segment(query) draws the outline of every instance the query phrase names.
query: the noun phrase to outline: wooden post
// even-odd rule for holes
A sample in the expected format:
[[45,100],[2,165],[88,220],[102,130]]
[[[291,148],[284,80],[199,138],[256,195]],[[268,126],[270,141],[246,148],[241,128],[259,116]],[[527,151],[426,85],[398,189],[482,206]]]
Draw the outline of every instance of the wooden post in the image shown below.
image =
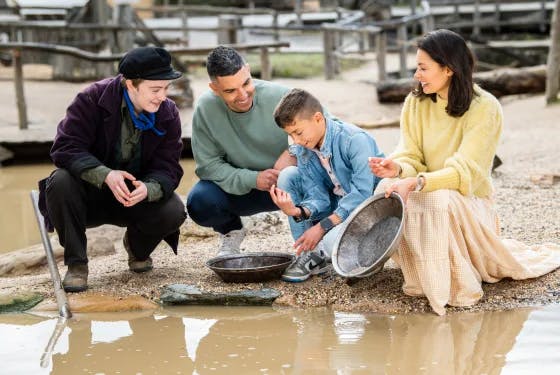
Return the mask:
[[[163,4],[164,8],[170,7],[169,6],[169,0],[163,0]],[[168,14],[167,9],[160,15],[163,17],[168,17]]]
[[221,30],[218,30],[218,44],[237,44],[237,31],[241,25],[241,21],[239,16],[235,15],[225,14],[220,14],[218,20],[218,26]]
[[358,33],[359,43],[359,53],[363,55],[365,52],[365,51],[369,49],[368,41],[369,37],[369,33],[367,31],[363,31]]
[[[120,25],[132,26],[134,22],[134,11],[130,1],[125,1],[121,0],[118,6],[118,15],[117,24]],[[134,44],[135,30],[126,30],[121,32],[121,34],[117,41],[119,45],[121,51],[127,51],[133,48]]]
[[556,0],[551,20],[550,45],[547,60],[547,70],[546,79],[545,98],[547,104],[558,102],[558,96],[560,89],[560,0]]
[[382,82],[387,79],[386,64],[386,46],[387,42],[386,39],[386,35],[384,31],[380,31],[376,36],[376,57],[378,68],[378,81]]
[[302,16],[302,0],[295,0],[294,9],[297,18],[296,20],[296,24],[297,26],[301,26],[303,25]]
[[28,128],[27,112],[24,91],[23,74],[21,54],[21,50],[15,48],[12,53],[13,58],[14,70],[14,80],[16,97],[16,101],[18,112],[19,126],[20,130],[24,130]]
[[547,23],[547,15],[546,4],[546,0],[541,0],[541,4],[540,21],[539,28],[540,32],[545,32]]
[[275,10],[274,10],[272,15],[273,19],[272,22],[274,30],[274,41],[276,42],[280,41],[280,32],[278,27],[279,25],[278,16],[278,12]]
[[[410,0],[411,15],[414,16],[417,14],[417,5],[418,7],[417,1],[419,0]],[[418,25],[416,22],[411,25],[411,32],[413,35],[417,34],[418,26]]]
[[494,15],[495,20],[495,24],[494,28],[495,32],[499,33],[501,29],[500,24],[501,13],[500,6],[500,0],[495,0],[495,17]]
[[106,9],[107,5],[106,0],[92,0],[91,3],[92,10],[93,16],[92,18],[98,23],[104,25],[108,23],[108,15],[106,11]]
[[185,42],[186,40],[186,45],[190,44],[189,38],[188,23],[188,15],[186,9],[183,8],[181,12],[182,27],[184,28],[183,31],[183,38]]
[[264,80],[271,80],[272,76],[272,65],[271,67],[269,52],[267,47],[262,47],[260,48],[261,70],[261,79]]
[[337,31],[333,31],[333,36],[334,44],[332,52],[334,57],[332,60],[335,75],[338,75],[340,72],[340,66],[339,55],[336,53],[342,50],[343,40],[343,32],[339,30],[335,30]]
[[481,21],[480,0],[475,0],[474,7],[473,20],[473,24],[472,35],[475,36],[479,36],[481,31],[480,26]]
[[335,43],[334,38],[334,31],[326,29],[323,29],[323,39],[324,47],[323,45],[324,53],[324,59],[325,79],[329,80],[334,79],[336,70],[335,67],[336,62],[334,61],[336,58],[334,52],[334,47]]
[[403,78],[407,77],[408,73],[407,68],[407,59],[408,45],[407,28],[407,24],[402,24],[398,26],[397,35],[397,44],[400,44],[399,52],[400,68],[400,77]]

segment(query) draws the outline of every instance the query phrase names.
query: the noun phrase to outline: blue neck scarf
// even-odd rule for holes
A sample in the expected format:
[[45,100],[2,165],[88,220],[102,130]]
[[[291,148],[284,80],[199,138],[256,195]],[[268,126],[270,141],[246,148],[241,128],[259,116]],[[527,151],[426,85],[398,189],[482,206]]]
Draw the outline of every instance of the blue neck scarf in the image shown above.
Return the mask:
[[151,130],[159,136],[163,136],[166,132],[160,130],[155,127],[155,113],[146,113],[142,112],[138,115],[135,113],[133,105],[126,89],[124,89],[124,97],[133,123],[136,128],[142,131]]

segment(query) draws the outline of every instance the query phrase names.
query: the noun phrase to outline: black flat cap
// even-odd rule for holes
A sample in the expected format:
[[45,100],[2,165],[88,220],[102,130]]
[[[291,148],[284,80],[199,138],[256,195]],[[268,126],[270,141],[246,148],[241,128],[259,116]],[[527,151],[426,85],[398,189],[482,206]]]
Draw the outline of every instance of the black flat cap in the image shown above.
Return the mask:
[[135,79],[139,78],[149,80],[173,80],[181,77],[182,73],[173,69],[171,65],[171,55],[164,48],[156,47],[139,47],[127,52],[123,57],[119,63],[118,70],[126,79]]

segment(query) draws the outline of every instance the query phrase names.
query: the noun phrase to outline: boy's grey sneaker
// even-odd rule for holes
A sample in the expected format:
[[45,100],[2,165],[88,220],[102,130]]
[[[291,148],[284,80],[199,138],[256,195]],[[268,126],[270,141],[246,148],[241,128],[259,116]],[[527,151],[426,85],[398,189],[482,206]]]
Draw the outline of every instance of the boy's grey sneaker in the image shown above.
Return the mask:
[[240,245],[244,238],[246,234],[246,228],[242,228],[238,230],[233,230],[224,235],[221,235],[221,239],[222,241],[220,247],[218,251],[217,256],[225,255],[234,254],[240,253]]
[[326,257],[323,252],[311,251],[313,252],[306,252],[298,257],[295,262],[286,269],[282,275],[282,280],[289,282],[301,282],[307,280],[312,275],[321,274],[329,270],[332,266],[328,262]]

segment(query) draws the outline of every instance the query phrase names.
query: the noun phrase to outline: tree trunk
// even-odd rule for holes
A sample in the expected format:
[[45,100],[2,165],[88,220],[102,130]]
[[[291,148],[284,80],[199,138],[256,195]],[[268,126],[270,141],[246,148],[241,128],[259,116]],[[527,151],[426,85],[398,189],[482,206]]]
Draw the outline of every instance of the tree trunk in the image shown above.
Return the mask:
[[547,60],[547,71],[546,92],[545,96],[547,104],[548,104],[558,101],[558,94],[560,90],[560,8],[560,0],[555,0],[555,9],[554,9],[551,21],[550,42],[549,52]]
[[[475,73],[474,78],[475,82],[498,98],[502,96],[507,95],[530,93],[541,93],[545,91],[546,77],[546,69],[544,65],[517,69],[501,69],[489,72]],[[381,103],[401,103],[411,90],[415,83],[414,79],[398,79],[400,80],[388,81],[378,84],[377,91],[378,101]]]

